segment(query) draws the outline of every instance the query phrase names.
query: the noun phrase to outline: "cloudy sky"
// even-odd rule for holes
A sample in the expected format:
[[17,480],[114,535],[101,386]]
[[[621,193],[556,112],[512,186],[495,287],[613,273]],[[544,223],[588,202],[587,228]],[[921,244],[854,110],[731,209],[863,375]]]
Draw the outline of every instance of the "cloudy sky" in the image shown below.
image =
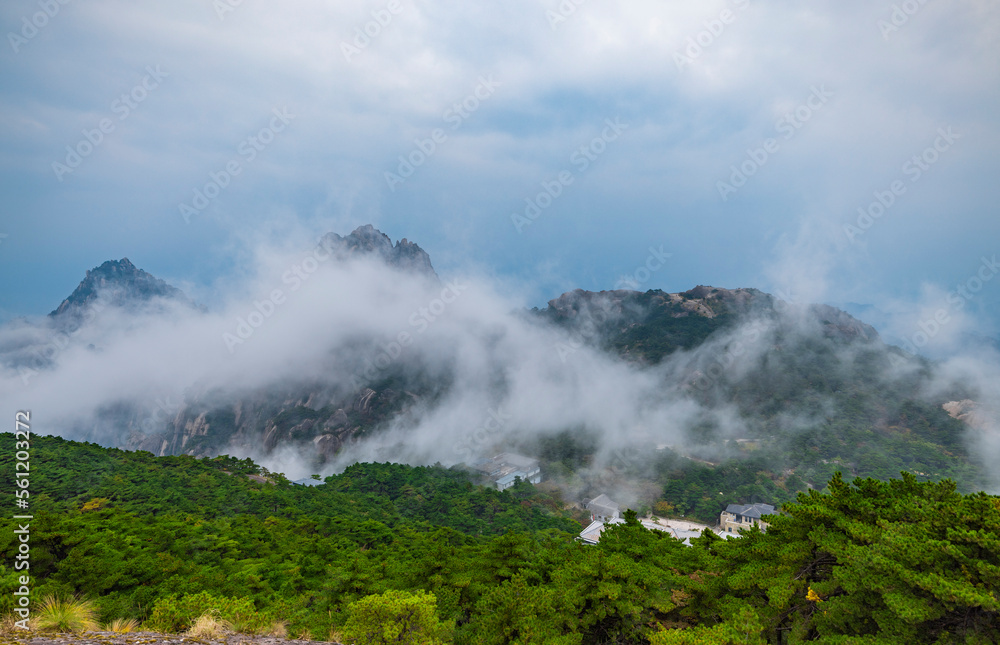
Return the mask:
[[[1000,155],[1000,13],[990,0],[879,2],[818,0],[807,5],[759,0],[611,3],[600,0],[516,0],[484,4],[416,0],[270,3],[259,0],[8,0],[0,9],[6,40],[0,62],[2,206],[0,221],[0,320],[47,313],[72,291],[88,268],[122,257],[207,301],[243,271],[249,248],[373,224],[394,239],[407,238],[426,248],[440,273],[475,272],[518,287],[536,305],[574,287],[597,290],[623,284],[677,291],[700,285],[760,288],[791,300],[870,304],[903,318],[901,338],[942,307],[960,323],[950,329],[995,331],[1000,290],[993,258],[1000,253]],[[653,252],[671,255],[655,272],[642,269]]]

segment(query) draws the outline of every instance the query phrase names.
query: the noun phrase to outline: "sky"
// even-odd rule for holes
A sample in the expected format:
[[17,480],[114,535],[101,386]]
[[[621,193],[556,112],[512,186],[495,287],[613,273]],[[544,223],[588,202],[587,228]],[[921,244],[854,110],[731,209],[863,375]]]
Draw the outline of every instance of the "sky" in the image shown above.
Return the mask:
[[87,269],[122,256],[211,306],[247,275],[260,244],[302,246],[331,230],[343,234],[370,222],[395,240],[406,238],[426,249],[441,276],[476,274],[519,294],[523,303],[535,307],[569,289],[657,288],[675,292],[701,285],[759,288],[795,302],[860,303],[885,335],[948,351],[965,331],[995,335],[1000,324],[1000,219],[997,215],[1000,163],[1000,13],[989,0],[877,2],[819,0],[804,6],[762,0],[610,3],[599,0],[516,0],[491,4],[408,0],[268,3],[257,0],[9,0],[0,7],[6,42],[0,49],[0,165],[0,321],[49,313],[76,287]]

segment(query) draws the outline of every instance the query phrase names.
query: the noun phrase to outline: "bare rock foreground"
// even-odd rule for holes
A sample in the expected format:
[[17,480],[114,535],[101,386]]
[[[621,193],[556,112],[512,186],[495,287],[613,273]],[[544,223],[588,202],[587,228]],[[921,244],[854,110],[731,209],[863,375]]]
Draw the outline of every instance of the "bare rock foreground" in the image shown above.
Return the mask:
[[308,640],[288,639],[276,637],[232,634],[216,639],[206,639],[176,634],[162,634],[150,632],[117,633],[111,632],[88,632],[83,634],[65,633],[47,633],[28,631],[22,635],[16,634],[0,635],[0,645],[337,645],[336,643]]

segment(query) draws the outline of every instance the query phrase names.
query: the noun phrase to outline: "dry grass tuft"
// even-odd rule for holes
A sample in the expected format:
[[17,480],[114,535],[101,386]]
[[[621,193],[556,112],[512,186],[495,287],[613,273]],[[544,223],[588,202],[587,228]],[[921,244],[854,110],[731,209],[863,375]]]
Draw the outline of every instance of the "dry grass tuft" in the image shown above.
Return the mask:
[[20,618],[14,614],[9,614],[0,618],[0,635],[7,636],[17,634],[22,634],[26,631],[15,624]]
[[232,625],[227,621],[218,619],[215,615],[209,613],[203,615],[198,618],[185,634],[190,637],[208,639],[216,639],[223,638],[228,634],[232,632]]
[[115,633],[129,633],[139,630],[140,624],[138,620],[131,618],[119,618],[113,620],[104,626],[104,630]]
[[280,638],[287,638],[288,634],[288,625],[287,621],[274,621],[267,629],[265,633],[266,636]]
[[95,619],[96,611],[92,602],[78,598],[68,599],[63,599],[53,596],[49,596],[42,600],[40,608],[36,610],[32,623],[34,628],[40,631],[71,632],[77,632],[96,631],[99,627]]

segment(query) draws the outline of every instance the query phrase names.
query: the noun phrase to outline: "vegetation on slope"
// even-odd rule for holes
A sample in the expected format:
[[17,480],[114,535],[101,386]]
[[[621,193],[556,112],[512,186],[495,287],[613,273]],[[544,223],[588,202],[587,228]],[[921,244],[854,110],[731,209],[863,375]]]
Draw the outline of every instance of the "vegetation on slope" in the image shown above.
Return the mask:
[[[827,495],[813,491],[787,506],[765,535],[756,531],[730,541],[706,534],[688,548],[665,533],[645,530],[629,512],[625,524],[607,528],[598,546],[585,546],[573,539],[578,526],[549,509],[558,503],[525,484],[503,492],[472,486],[462,473],[441,469],[372,464],[355,466],[319,487],[297,487],[243,459],[157,458],[39,436],[32,443],[31,569],[33,597],[79,597],[94,602],[100,622],[133,617],[159,629],[190,630],[207,611],[217,622],[248,632],[284,631],[314,636],[373,634],[378,643],[400,632],[373,627],[412,618],[421,636],[411,642],[499,643],[670,643],[721,642],[990,643],[1000,636],[1000,499],[982,493],[961,495],[952,482],[919,482],[912,475],[888,482],[832,479]],[[0,568],[0,601],[9,613],[18,574],[7,565]],[[1,519],[0,548],[9,564],[17,548],[11,519]],[[14,474],[9,450],[4,450],[0,475],[9,481]]]

